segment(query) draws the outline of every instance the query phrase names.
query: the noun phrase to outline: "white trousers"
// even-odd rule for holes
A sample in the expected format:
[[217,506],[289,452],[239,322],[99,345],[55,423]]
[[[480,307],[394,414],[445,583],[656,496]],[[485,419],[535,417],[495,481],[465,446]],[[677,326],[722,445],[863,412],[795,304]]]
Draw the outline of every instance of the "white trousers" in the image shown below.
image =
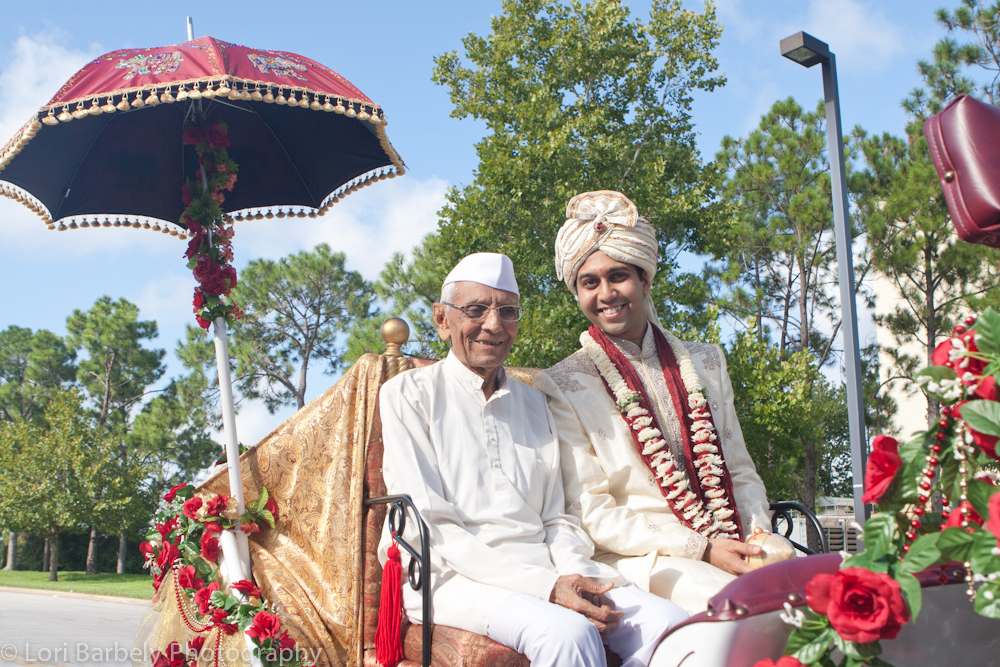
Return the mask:
[[[597,628],[582,614],[526,594],[516,594],[504,601],[490,617],[487,635],[494,640],[527,656],[533,667],[607,667],[603,643]],[[625,612],[625,617],[611,633],[607,642],[608,647],[622,659],[624,667],[646,667],[663,634],[689,616],[678,606],[629,584],[613,589],[603,595],[614,603],[616,610]]]

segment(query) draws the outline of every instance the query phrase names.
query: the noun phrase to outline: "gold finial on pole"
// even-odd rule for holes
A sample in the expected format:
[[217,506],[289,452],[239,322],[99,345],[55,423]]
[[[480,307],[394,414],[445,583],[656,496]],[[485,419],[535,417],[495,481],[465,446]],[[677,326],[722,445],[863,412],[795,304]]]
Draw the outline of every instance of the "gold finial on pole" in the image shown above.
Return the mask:
[[409,326],[402,318],[394,317],[385,321],[380,330],[381,336],[387,345],[386,356],[402,357],[401,346],[407,342],[409,335]]

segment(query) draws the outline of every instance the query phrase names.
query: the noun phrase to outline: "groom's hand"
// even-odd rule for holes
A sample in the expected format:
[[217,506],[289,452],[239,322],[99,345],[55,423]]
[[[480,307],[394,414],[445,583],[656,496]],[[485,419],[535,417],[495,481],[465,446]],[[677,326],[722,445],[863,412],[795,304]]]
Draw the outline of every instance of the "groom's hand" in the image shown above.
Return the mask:
[[744,559],[744,556],[758,555],[762,548],[758,545],[749,545],[739,541],[728,539],[717,539],[708,542],[702,559],[716,567],[737,576],[754,570]]
[[549,601],[584,615],[598,630],[603,640],[607,639],[610,631],[616,627],[624,616],[624,612],[615,611],[613,603],[602,595],[612,588],[613,584],[601,584],[581,575],[566,575],[558,578],[550,594]]

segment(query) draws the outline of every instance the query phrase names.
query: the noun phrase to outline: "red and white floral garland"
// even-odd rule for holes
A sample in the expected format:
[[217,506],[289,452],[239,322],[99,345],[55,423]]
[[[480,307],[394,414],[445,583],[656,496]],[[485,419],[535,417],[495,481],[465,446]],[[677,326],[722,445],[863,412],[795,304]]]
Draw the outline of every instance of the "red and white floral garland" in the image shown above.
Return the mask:
[[678,465],[664,439],[654,413],[640,406],[642,396],[631,389],[609,356],[586,330],[580,337],[581,344],[615,397],[617,408],[621,413],[644,457],[651,457],[649,464],[673,512],[693,529],[710,539],[722,538],[739,539],[738,527],[730,518],[735,513],[730,504],[722,479],[725,474],[724,462],[719,453],[716,431],[699,378],[690,355],[681,341],[668,332],[662,331],[678,363],[681,378],[688,393],[688,405],[692,422],[691,440],[696,458],[694,462],[704,496],[710,499],[707,507],[690,488],[690,482],[683,466]]

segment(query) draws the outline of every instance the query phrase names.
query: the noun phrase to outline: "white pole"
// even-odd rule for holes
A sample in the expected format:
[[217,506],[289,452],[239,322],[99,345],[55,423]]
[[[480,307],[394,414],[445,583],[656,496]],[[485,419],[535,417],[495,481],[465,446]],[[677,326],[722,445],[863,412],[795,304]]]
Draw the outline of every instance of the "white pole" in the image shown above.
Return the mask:
[[192,41],[194,39],[193,22],[192,17],[188,16],[187,19],[187,29],[188,41]]
[[[245,511],[239,449],[236,427],[232,382],[229,365],[230,356],[228,347],[226,323],[224,318],[220,317],[214,321],[214,340],[218,370],[218,376],[229,481],[231,497],[236,500],[237,511],[240,515]],[[242,564],[244,578],[248,578],[250,571],[249,552],[247,536],[242,530],[235,530],[236,542],[239,548],[238,562]],[[238,559],[231,559],[229,554],[225,554],[227,562],[233,562]],[[224,540],[221,545],[226,546]]]

